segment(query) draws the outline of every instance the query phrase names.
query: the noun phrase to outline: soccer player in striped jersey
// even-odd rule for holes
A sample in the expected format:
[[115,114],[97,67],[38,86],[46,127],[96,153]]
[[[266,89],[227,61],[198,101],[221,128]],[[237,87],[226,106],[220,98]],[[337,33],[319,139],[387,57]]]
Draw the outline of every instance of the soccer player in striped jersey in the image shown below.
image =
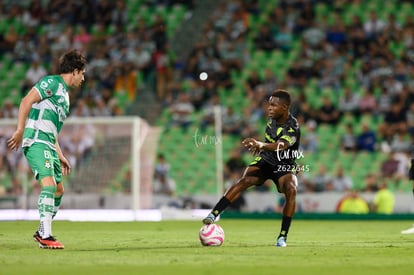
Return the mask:
[[84,80],[86,65],[86,60],[82,53],[77,50],[72,50],[62,55],[59,60],[58,75],[48,75],[38,81],[21,101],[18,114],[17,128],[8,142],[9,149],[17,150],[21,145],[24,154],[33,172],[41,187],[38,203],[38,208],[40,216],[40,223],[39,228],[32,237],[38,242],[40,248],[63,249],[63,245],[52,236],[52,219],[56,214],[61,202],[64,191],[62,177],[70,172],[71,166],[63,154],[58,141],[58,135],[69,112],[69,87],[79,87]]

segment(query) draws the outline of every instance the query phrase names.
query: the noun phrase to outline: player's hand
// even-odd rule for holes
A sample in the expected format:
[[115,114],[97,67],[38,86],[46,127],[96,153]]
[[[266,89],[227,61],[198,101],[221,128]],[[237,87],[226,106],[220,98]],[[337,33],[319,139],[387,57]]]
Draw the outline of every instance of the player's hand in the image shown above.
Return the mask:
[[7,141],[7,146],[12,150],[17,150],[19,148],[22,141],[23,135],[23,131],[17,130],[13,133],[13,134],[11,138]]
[[258,142],[253,138],[247,138],[243,140],[242,143],[248,150],[252,152],[253,155],[256,155],[260,153],[260,146]]
[[62,175],[66,176],[67,175],[69,174],[71,170],[71,166],[69,162],[65,157],[61,157],[60,160],[61,165],[62,169]]

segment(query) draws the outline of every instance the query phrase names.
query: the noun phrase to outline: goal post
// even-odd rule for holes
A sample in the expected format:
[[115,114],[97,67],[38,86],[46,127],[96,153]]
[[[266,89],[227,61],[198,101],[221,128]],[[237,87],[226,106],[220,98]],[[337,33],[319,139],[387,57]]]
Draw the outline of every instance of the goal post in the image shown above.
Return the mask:
[[[123,116],[119,117],[71,117],[66,120],[59,137],[59,142],[64,154],[72,164],[72,173],[64,178],[65,194],[62,204],[62,209],[126,209],[135,210],[152,208],[152,180],[157,147],[161,129],[150,126],[143,118],[132,116]],[[37,208],[38,187],[20,149],[16,153],[3,148],[0,154],[7,154],[6,158],[16,160],[10,173],[21,188],[12,186],[0,197],[11,198],[0,202],[0,208],[33,209]],[[10,137],[15,129],[17,121],[3,118],[0,122],[0,136],[4,148],[4,141]],[[10,203],[14,197],[14,204]]]

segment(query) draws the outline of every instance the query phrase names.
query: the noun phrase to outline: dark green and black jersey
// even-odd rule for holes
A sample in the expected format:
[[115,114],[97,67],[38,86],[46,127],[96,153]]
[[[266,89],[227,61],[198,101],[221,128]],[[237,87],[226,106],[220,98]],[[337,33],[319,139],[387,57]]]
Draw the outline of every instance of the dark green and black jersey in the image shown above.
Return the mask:
[[290,114],[286,123],[282,125],[278,125],[274,119],[269,120],[266,126],[265,135],[265,143],[274,143],[279,140],[283,140],[289,143],[289,147],[282,151],[263,151],[260,153],[260,157],[271,165],[275,166],[279,164],[295,164],[295,160],[298,158],[303,157],[299,150],[300,140],[300,130],[299,125],[295,117]]

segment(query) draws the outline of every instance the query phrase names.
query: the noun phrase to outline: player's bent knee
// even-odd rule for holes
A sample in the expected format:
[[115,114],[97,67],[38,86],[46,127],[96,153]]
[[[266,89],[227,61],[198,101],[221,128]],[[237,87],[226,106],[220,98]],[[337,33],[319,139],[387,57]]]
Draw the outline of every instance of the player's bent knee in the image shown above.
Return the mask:
[[288,184],[286,187],[286,193],[290,195],[291,196],[296,196],[297,192],[297,188],[296,187],[294,184]]

